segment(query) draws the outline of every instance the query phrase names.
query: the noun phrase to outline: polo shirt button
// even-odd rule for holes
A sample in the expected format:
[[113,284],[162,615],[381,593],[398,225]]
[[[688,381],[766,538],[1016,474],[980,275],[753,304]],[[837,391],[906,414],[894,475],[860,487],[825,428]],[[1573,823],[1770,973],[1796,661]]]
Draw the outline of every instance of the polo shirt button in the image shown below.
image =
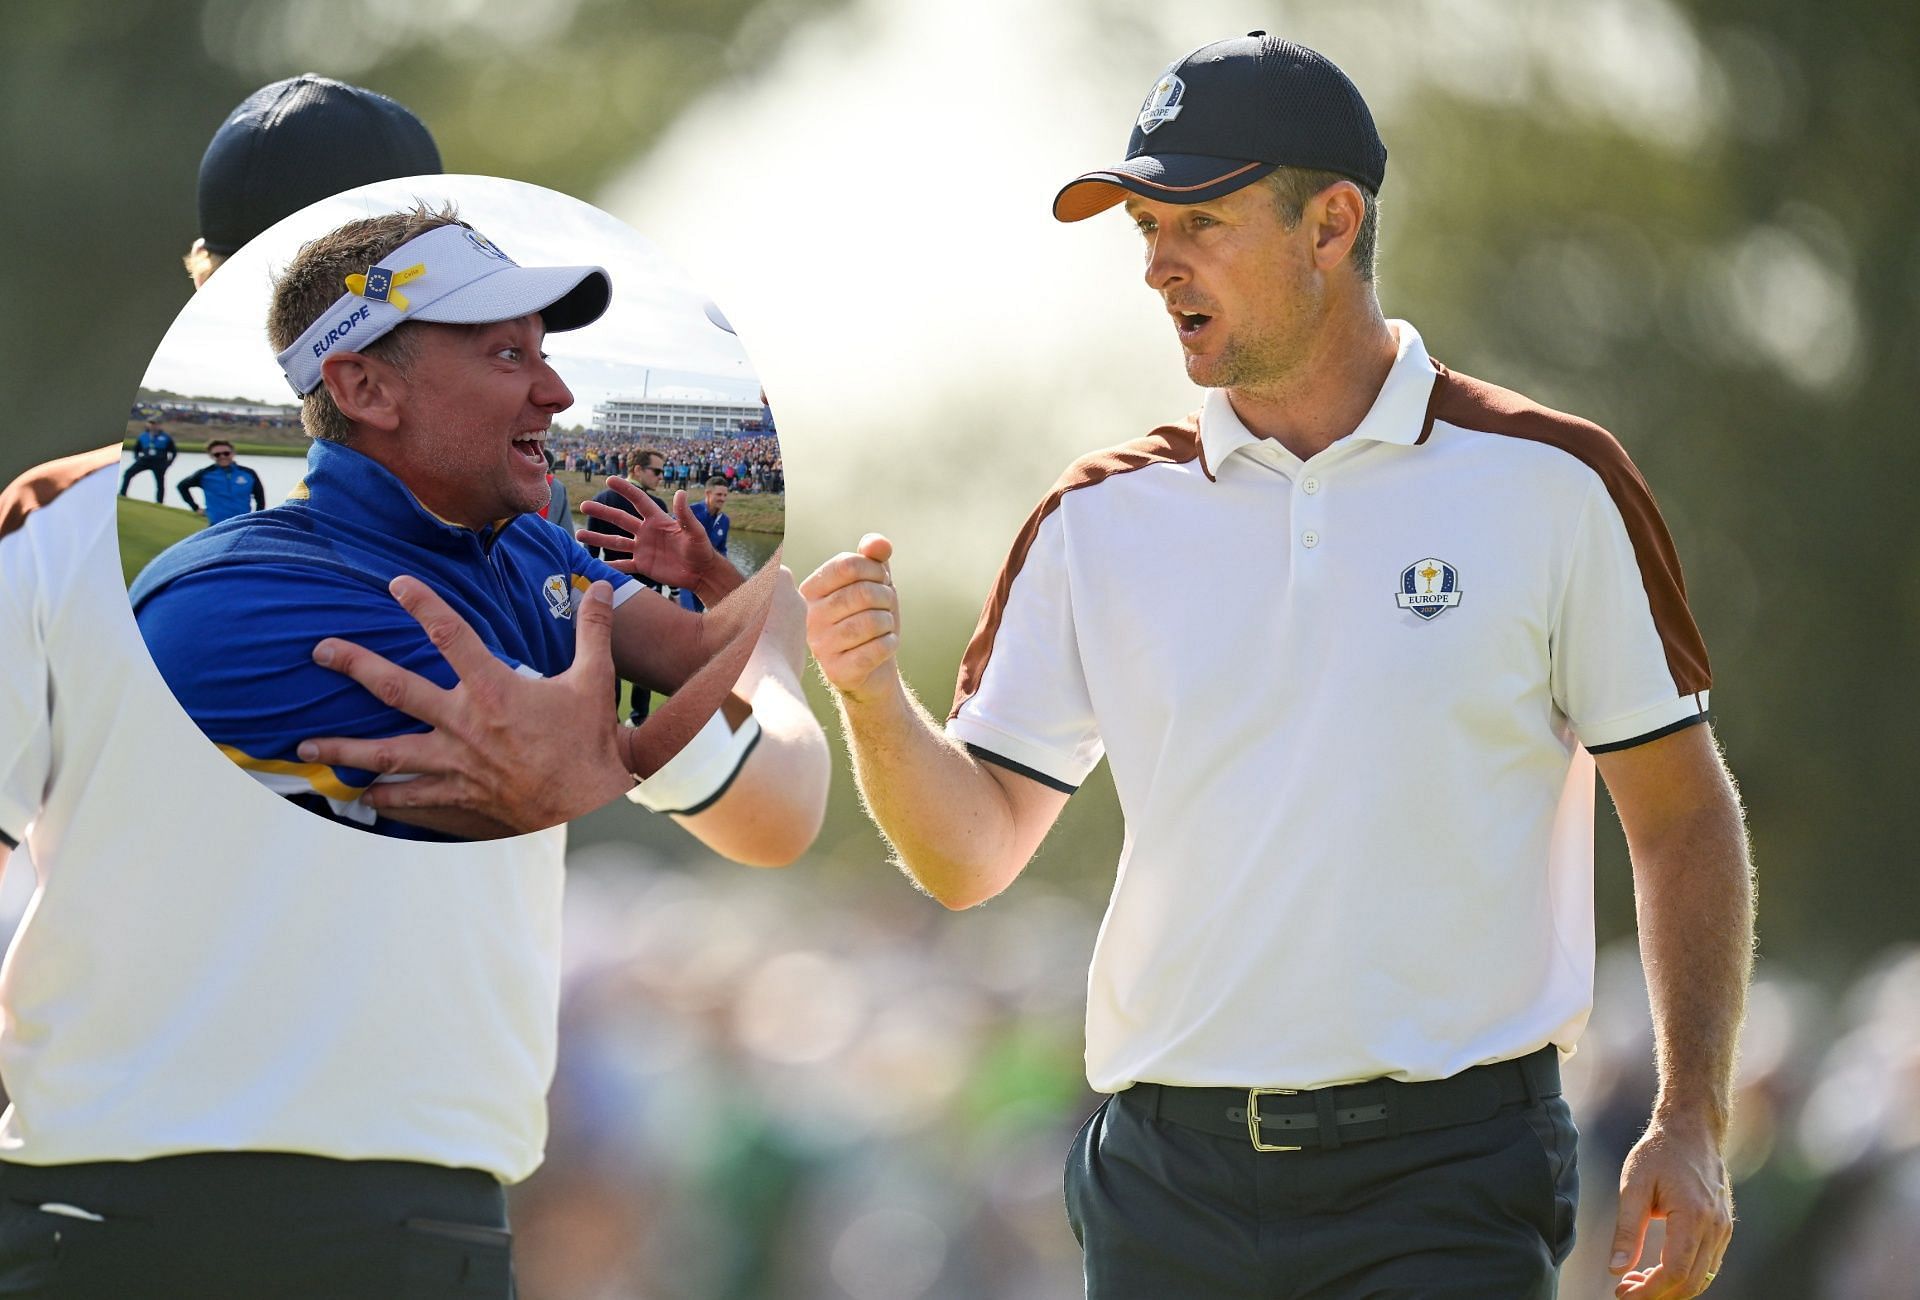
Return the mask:
[[1311,549],[1318,546],[1320,538],[1316,531],[1305,531],[1302,536],[1302,542],[1305,547]]
[[1317,494],[1320,486],[1318,480],[1312,477],[1308,477],[1302,483],[1302,490],[1309,495]]

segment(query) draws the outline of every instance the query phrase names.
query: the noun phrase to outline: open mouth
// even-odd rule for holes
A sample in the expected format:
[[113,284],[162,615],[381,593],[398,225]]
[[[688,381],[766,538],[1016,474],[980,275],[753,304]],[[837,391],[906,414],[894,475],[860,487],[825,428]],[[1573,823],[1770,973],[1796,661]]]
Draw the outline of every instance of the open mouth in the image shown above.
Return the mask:
[[515,451],[531,462],[539,464],[544,468],[546,463],[545,452],[545,436],[541,435],[527,435],[514,439],[512,444]]
[[1213,318],[1210,314],[1186,311],[1177,311],[1173,314],[1179,335],[1184,340],[1191,339],[1199,335]]

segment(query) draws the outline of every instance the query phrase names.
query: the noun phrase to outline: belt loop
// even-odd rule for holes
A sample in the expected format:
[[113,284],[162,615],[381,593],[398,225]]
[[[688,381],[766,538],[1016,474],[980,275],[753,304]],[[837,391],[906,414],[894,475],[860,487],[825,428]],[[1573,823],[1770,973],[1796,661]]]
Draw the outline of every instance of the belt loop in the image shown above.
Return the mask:
[[1329,1087],[1317,1090],[1314,1095],[1320,1143],[1323,1148],[1329,1150],[1339,1149],[1342,1145],[1338,1132],[1338,1121],[1335,1112],[1334,1089]]
[[1541,1103],[1541,1095],[1531,1068],[1534,1053],[1525,1057],[1519,1058],[1514,1062],[1519,1071],[1529,1109],[1538,1108]]

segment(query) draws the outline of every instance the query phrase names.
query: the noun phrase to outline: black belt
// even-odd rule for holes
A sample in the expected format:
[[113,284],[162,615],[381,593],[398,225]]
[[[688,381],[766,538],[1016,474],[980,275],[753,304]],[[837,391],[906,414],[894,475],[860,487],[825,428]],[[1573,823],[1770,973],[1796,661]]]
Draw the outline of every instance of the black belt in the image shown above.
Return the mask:
[[1477,1066],[1445,1079],[1410,1083],[1384,1078],[1311,1090],[1264,1088],[1184,1087],[1140,1082],[1119,1096],[1147,1108],[1147,1115],[1217,1135],[1249,1139],[1257,1151],[1297,1151],[1308,1148],[1335,1149],[1346,1143],[1467,1124],[1491,1118],[1505,1108],[1561,1094],[1557,1049],[1551,1044],[1525,1057]]
[[209,1216],[246,1220],[296,1211],[303,1215],[399,1221],[417,1216],[476,1224],[505,1224],[504,1188],[494,1175],[480,1170],[392,1160],[348,1160],[289,1153],[243,1151],[190,1153],[132,1161],[107,1161],[37,1166],[0,1161],[0,1198],[30,1205],[53,1202],[111,1216],[116,1212],[152,1218]]

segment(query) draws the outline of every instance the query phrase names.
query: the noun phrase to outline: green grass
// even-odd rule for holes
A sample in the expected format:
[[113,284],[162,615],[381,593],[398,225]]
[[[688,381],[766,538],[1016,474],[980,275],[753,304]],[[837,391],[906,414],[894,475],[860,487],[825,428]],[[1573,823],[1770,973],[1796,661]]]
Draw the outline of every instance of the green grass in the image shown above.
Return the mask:
[[188,511],[123,497],[118,500],[118,523],[120,551],[125,581],[130,586],[139,572],[163,550],[206,526],[205,517]]
[[[735,530],[783,536],[785,531],[784,512],[784,494],[736,494],[730,494],[725,510]],[[579,504],[605,490],[605,477],[596,475],[591,483],[587,482],[585,474],[579,471],[562,471],[558,476],[567,487],[571,512],[579,517]],[[700,494],[689,490],[689,503],[700,500]],[[656,494],[671,505],[671,494],[663,492]],[[584,527],[584,516],[578,521]]]
[[[123,497],[119,499],[119,534],[123,571],[129,586],[142,569],[165,548],[207,526],[204,517],[187,511]],[[784,496],[779,494],[735,495],[730,496],[726,511],[738,531],[780,534],[784,532]],[[565,474],[577,525],[584,526],[585,518],[578,515],[578,503],[603,489],[605,481],[597,479],[588,493],[583,475],[576,473]]]

